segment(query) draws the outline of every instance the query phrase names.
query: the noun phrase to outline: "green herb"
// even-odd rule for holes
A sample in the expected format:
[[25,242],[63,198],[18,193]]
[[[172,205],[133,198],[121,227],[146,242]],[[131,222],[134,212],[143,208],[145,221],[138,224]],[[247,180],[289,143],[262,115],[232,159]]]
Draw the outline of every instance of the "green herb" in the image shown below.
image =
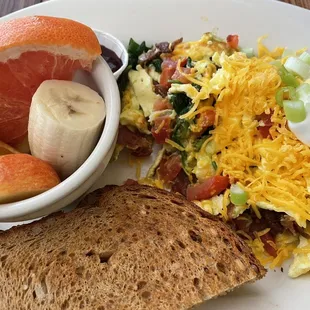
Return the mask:
[[216,171],[218,167],[215,161],[212,161],[211,163],[214,170]]
[[182,146],[183,146],[183,141],[188,137],[189,129],[188,131],[189,126],[189,122],[186,122],[188,121],[182,119],[178,119],[174,128],[171,138],[172,140]]
[[161,67],[162,61],[160,58],[157,58],[153,60],[152,63],[155,68],[155,71],[159,73],[163,72],[162,71]]
[[183,84],[181,81],[177,80],[168,80],[168,83],[170,83],[173,84],[171,83],[176,84]]
[[186,164],[187,158],[187,154],[184,150],[182,153],[181,151],[181,159],[182,165],[184,170],[186,170]]
[[282,65],[279,69],[279,71],[278,72],[281,78],[283,83],[287,86],[297,87],[299,84],[298,80],[296,78],[291,72],[287,71],[285,67]]
[[173,105],[173,108],[178,115],[181,115],[189,111],[192,105],[192,100],[186,94],[182,92],[183,93],[178,93],[170,95],[169,99],[171,104]]
[[137,64],[138,64],[138,58],[142,53],[147,52],[150,48],[151,47],[147,47],[145,41],[143,41],[140,45],[135,41],[131,38],[128,45],[128,49],[129,58],[128,65],[131,65],[133,69],[135,69]]
[[197,84],[193,83],[192,86],[196,88],[198,92],[199,91],[201,90],[201,86]]
[[189,176],[191,176],[191,175],[193,168],[194,167],[191,167],[196,165],[196,162],[189,163],[188,160],[188,156],[186,152],[184,151],[179,153],[181,154],[181,161],[184,172]]
[[204,135],[206,136],[203,136],[193,142],[194,151],[199,152],[203,144],[206,140],[206,139],[210,137],[209,135]]
[[132,68],[130,65],[126,67],[126,68],[121,75],[118,80],[118,86],[121,94],[122,94],[124,90],[125,91],[126,88],[129,80],[128,75],[128,73]]
[[192,68],[193,66],[192,60],[190,56],[189,58],[188,56],[186,66],[188,68]]

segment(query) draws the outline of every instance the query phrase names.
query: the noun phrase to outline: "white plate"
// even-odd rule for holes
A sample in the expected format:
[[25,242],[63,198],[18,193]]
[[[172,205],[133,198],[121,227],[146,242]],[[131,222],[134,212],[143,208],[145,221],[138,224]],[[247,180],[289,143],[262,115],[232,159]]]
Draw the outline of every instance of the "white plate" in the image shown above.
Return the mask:
[[[112,34],[119,38],[125,43],[132,37],[139,41],[144,40],[151,42],[174,39],[183,36],[185,40],[191,40],[198,39],[202,33],[218,28],[218,34],[224,36],[236,33],[240,35],[242,46],[255,46],[257,37],[269,33],[268,46],[280,45],[295,49],[306,46],[310,47],[310,41],[308,33],[310,26],[310,11],[271,0],[133,0],[53,0],[18,12],[4,18],[8,19],[20,16],[37,14],[67,17],[81,21],[93,27]],[[222,309],[237,310],[258,309],[271,310],[288,309],[308,309],[310,304],[309,284],[310,276],[305,276],[293,281],[287,277],[287,267],[284,267],[284,272],[271,270],[265,279],[255,284],[246,286],[228,295],[209,302],[199,307],[200,310],[213,310]],[[107,184],[116,183],[120,184],[129,177],[135,177],[135,168],[128,167],[128,161],[123,155],[118,162],[110,165],[96,186],[97,187]],[[0,224],[0,228],[8,228]]]

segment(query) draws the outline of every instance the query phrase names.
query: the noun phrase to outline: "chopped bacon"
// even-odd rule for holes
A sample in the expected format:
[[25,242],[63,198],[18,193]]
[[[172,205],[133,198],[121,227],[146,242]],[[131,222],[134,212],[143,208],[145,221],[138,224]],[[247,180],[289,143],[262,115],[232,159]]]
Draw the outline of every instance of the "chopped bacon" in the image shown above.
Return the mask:
[[149,156],[152,152],[152,142],[146,138],[146,136],[139,132],[133,132],[130,130],[125,126],[119,126],[119,131],[117,143],[124,146],[133,152],[130,153],[135,156],[140,157]]
[[185,84],[189,83],[191,82],[187,79],[188,78],[181,73],[188,74],[192,73],[191,72],[191,68],[181,68],[179,69],[183,72],[182,73],[178,70],[175,70],[174,74],[172,75],[171,80],[177,80],[182,83]]
[[205,181],[202,183],[193,185],[188,187],[187,190],[187,199],[191,201],[194,200],[200,200],[209,199],[214,196],[219,194],[225,190],[229,185],[229,177],[225,176],[218,176],[218,175],[209,178]]
[[239,36],[237,35],[228,35],[227,38],[227,44],[228,44],[230,48],[235,49],[237,49],[239,44]]
[[151,131],[156,143],[160,144],[164,144],[166,139],[169,139],[171,135],[172,131],[171,124],[172,119],[168,116],[160,116],[154,120],[154,123]]
[[177,63],[177,62],[168,58],[163,61],[161,66],[162,70],[162,72],[160,78],[160,84],[165,87],[168,88],[172,85],[167,81],[171,80],[172,77],[176,69]]
[[173,193],[174,192],[179,193],[186,197],[187,186],[188,187],[190,183],[190,182],[188,177],[184,171],[182,169],[177,176],[174,181],[171,189]]
[[214,125],[215,121],[215,117],[216,115],[214,110],[207,110],[197,115],[196,122],[197,125],[200,130],[198,134],[202,134],[206,129]]
[[161,160],[158,170],[158,172],[160,179],[164,181],[166,183],[173,181],[177,176],[180,172],[182,168],[181,159],[179,155],[178,154],[175,154],[171,155],[167,158]]
[[163,98],[165,98],[166,97],[168,92],[168,88],[156,82],[154,83],[153,81],[154,85],[154,92],[159,95]]
[[263,113],[255,117],[260,123],[264,123],[258,126],[258,130],[262,137],[265,138],[271,138],[270,132],[269,130],[273,123],[271,120],[272,113],[269,114]]
[[153,111],[160,111],[168,109],[172,109],[172,105],[171,104],[168,100],[169,99],[157,99],[154,104],[153,107]]
[[274,238],[272,236],[269,232],[259,237],[264,245],[264,248],[267,253],[272,256],[275,257],[277,256],[277,251]]

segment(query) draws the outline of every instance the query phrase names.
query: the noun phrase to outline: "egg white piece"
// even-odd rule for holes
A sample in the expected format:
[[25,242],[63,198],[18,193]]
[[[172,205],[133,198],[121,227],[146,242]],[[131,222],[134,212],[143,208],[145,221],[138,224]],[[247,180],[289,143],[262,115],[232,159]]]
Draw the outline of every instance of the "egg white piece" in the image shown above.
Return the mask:
[[[307,253],[302,253],[294,254],[294,258],[293,262],[290,266],[288,274],[290,277],[295,278],[310,271],[310,251],[307,255]],[[309,248],[310,244],[310,242],[305,238],[301,236],[300,237],[300,242],[297,248],[298,249],[302,249]]]

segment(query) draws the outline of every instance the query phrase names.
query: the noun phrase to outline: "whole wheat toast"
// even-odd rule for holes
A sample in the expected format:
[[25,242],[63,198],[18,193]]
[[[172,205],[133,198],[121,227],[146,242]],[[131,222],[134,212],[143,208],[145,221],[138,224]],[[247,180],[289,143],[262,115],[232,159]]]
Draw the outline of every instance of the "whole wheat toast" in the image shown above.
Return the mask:
[[172,310],[187,309],[206,300],[222,295],[241,285],[262,278],[266,272],[254,256],[249,248],[228,226],[182,197],[165,191],[145,186],[130,185],[118,187],[108,186],[87,196],[78,208],[68,213],[57,213],[37,222],[13,228],[0,234],[0,310],[32,309],[73,310],[79,309],[100,310],[142,309],[153,310],[167,309]]

